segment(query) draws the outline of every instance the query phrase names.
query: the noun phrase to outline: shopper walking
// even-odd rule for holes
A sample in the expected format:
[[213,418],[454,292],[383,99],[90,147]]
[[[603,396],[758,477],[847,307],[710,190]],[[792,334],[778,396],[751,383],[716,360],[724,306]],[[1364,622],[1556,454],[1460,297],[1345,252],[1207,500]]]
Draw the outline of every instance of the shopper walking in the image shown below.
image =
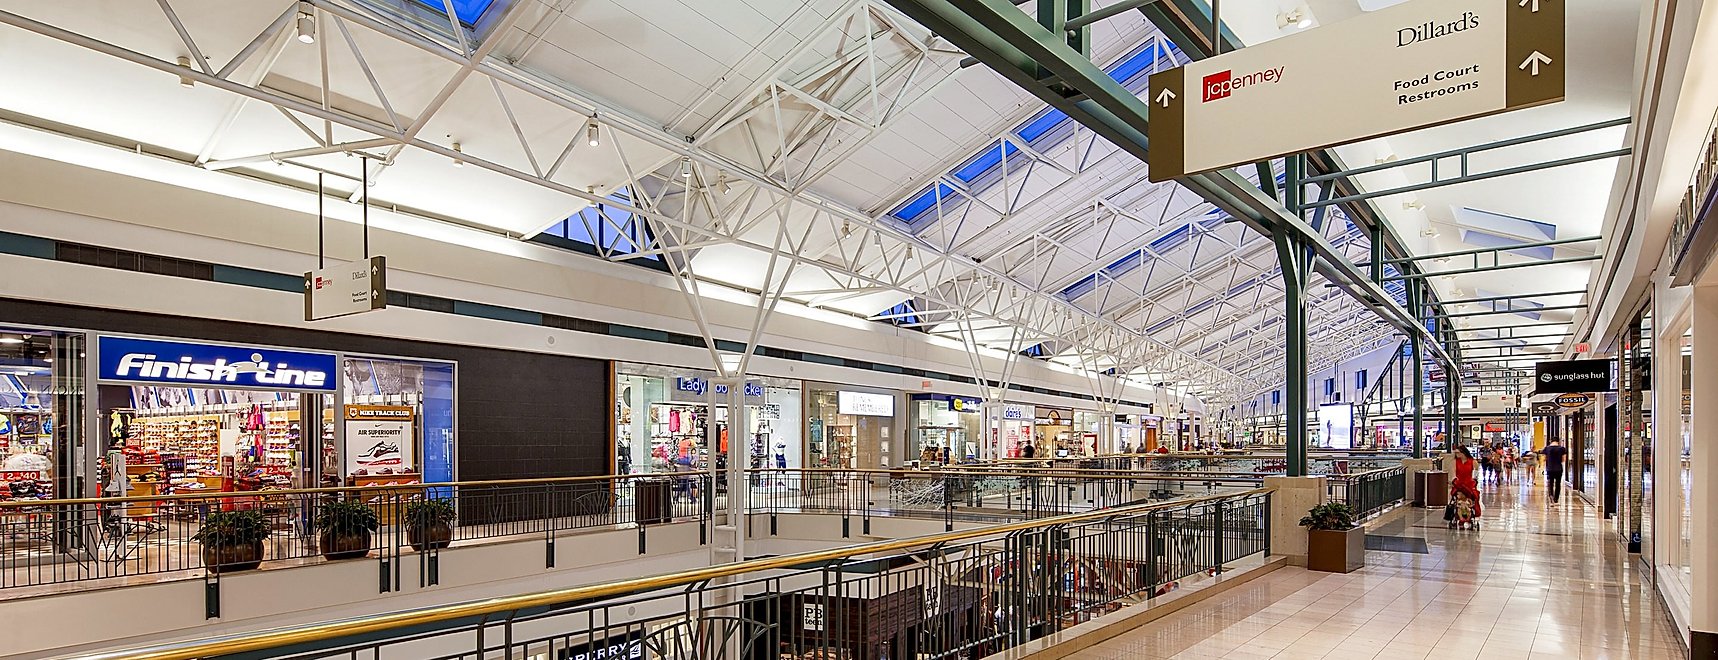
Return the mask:
[[1551,439],[1541,453],[1541,460],[1544,465],[1550,503],[1554,505],[1560,501],[1561,488],[1567,451],[1557,439]]
[[[1457,445],[1455,449],[1455,462],[1454,477],[1451,487],[1451,504],[1447,512],[1446,518],[1453,522],[1469,523],[1481,515],[1480,497],[1477,480],[1474,473],[1476,462],[1470,450],[1465,445]],[[1458,520],[1456,511],[1472,512],[1467,516]],[[1460,500],[1464,498],[1467,499],[1465,511]]]

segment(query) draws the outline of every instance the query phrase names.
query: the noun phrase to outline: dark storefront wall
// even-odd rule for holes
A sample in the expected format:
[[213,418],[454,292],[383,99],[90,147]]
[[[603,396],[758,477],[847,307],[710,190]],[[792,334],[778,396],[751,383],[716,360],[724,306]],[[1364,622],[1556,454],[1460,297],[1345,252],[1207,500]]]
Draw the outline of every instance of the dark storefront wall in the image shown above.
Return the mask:
[[608,474],[609,468],[607,391],[609,364],[601,360],[233,322],[9,300],[0,300],[0,321],[11,324],[59,327],[132,334],[441,360],[456,362],[457,478],[463,481]]

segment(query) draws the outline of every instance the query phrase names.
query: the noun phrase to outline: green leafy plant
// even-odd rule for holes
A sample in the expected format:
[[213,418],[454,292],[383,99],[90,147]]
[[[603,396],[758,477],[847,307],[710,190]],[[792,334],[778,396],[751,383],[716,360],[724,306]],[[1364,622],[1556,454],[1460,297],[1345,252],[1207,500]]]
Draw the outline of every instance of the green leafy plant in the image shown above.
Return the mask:
[[1337,502],[1332,502],[1316,506],[1310,509],[1307,515],[1300,520],[1300,526],[1306,527],[1310,530],[1339,531],[1344,531],[1352,529],[1356,526],[1354,510],[1345,503]]
[[405,521],[408,527],[417,528],[428,528],[440,524],[451,524],[455,517],[455,509],[451,499],[430,498],[412,502],[405,507],[404,514]]
[[239,510],[237,511],[219,511],[208,514],[197,533],[192,538],[206,547],[233,547],[254,545],[267,539],[271,532],[271,525],[262,511],[256,510]]
[[361,501],[353,499],[339,498],[323,502],[314,520],[315,527],[322,532],[338,536],[353,536],[369,534],[379,528],[380,522],[374,509]]

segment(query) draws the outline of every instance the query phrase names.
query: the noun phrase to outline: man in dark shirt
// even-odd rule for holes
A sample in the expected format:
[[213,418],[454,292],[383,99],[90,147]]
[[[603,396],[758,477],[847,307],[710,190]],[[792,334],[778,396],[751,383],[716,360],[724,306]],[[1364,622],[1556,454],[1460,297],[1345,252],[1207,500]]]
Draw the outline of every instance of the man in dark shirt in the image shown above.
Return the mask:
[[1555,504],[1559,502],[1567,449],[1560,445],[1560,441],[1552,439],[1540,453],[1543,461],[1549,489],[1550,503]]

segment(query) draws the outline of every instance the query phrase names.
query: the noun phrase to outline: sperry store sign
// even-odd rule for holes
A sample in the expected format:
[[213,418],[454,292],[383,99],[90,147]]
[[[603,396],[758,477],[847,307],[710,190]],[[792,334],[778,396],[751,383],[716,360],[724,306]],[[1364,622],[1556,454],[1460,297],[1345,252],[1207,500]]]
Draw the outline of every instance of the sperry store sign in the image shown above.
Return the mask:
[[1150,105],[1150,180],[1157,181],[1557,101],[1564,97],[1564,0],[1413,0],[1406,3],[1151,75],[1147,101]]
[[1540,362],[1535,365],[1535,393],[1583,393],[1616,391],[1615,376],[1615,361],[1608,359],[1591,359],[1587,360],[1554,361]]

